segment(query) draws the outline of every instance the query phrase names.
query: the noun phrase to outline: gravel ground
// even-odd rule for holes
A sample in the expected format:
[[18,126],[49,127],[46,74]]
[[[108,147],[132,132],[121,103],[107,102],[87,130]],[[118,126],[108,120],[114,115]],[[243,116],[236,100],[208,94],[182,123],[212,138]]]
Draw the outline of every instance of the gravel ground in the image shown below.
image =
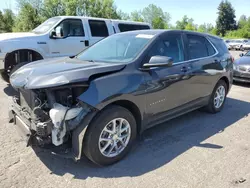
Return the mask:
[[[42,150],[35,151],[29,147],[27,148],[18,135],[12,124],[8,124],[8,109],[13,91],[11,87],[7,86],[4,82],[0,81],[0,89],[4,92],[0,92],[0,119],[2,123],[0,127],[0,188],[18,187],[22,188],[29,187],[54,187],[58,188],[63,187],[94,187],[98,188],[105,187],[161,187],[196,187],[217,187],[243,187],[250,188],[250,119],[248,116],[250,112],[250,85],[234,85],[227,99],[224,110],[221,113],[213,115],[197,111],[188,114],[148,130],[143,134],[143,138],[138,142],[128,157],[117,164],[109,167],[101,168],[94,165],[86,160],[76,163],[70,160],[51,155],[47,152]],[[231,52],[236,58],[240,52]]]

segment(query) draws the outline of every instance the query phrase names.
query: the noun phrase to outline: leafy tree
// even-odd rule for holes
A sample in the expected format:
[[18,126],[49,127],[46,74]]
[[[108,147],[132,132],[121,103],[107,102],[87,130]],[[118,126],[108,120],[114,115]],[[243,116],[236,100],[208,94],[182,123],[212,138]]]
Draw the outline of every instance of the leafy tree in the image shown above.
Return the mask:
[[0,11],[0,33],[4,32],[4,24],[2,11]]
[[239,20],[238,23],[238,28],[242,28],[247,25],[247,19],[246,15],[242,15]]
[[165,28],[165,25],[168,25],[171,18],[169,14],[170,13],[165,12],[159,7],[153,4],[150,4],[148,7],[144,8],[142,12],[142,16],[144,21],[151,24],[155,29],[161,29]]
[[224,37],[227,31],[236,29],[235,12],[234,8],[233,8],[231,3],[229,1],[225,0],[220,3],[218,9],[219,10],[218,14],[217,23],[216,21],[217,29],[217,34],[219,34],[223,36]]
[[119,15],[120,19],[125,20],[129,20],[130,18],[129,14],[126,13],[120,10],[120,12],[119,10],[117,14]]
[[15,17],[14,14],[11,9],[4,9],[4,14],[2,15],[3,25],[4,23],[3,30],[6,32],[12,32],[13,24],[14,26],[14,21]]
[[176,28],[182,30],[186,30],[184,29],[189,30],[195,30],[195,26],[193,22],[195,21],[191,18],[188,18],[187,15],[184,15],[182,19],[182,20],[176,22]]
[[198,30],[197,28],[198,32],[211,33],[213,32],[211,31],[215,28],[214,27],[213,25],[209,23],[209,24],[204,23],[204,24],[199,25]]
[[199,32],[203,32],[203,33],[207,32],[206,24],[201,24],[200,26],[199,24],[198,31]]
[[65,8],[63,0],[44,0],[44,4],[41,12],[42,16],[44,19],[45,20],[52,17],[57,16],[62,16],[66,14]]
[[33,8],[31,4],[27,3],[23,5],[23,6],[20,10],[18,15],[15,21],[15,27],[12,29],[15,31],[29,31],[33,29],[38,26],[41,22],[40,18],[35,8]]
[[140,22],[144,22],[144,20],[142,16],[142,12],[140,11],[134,11],[130,13],[132,14],[130,16],[131,20]]
[[196,28],[194,24],[190,23],[189,23],[185,26],[185,30],[196,31]]

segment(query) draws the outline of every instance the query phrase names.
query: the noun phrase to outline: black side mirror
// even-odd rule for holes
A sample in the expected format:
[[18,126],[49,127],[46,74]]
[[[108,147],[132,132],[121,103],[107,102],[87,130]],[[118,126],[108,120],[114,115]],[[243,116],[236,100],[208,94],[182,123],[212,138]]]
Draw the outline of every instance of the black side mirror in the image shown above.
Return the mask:
[[55,39],[56,37],[56,32],[54,30],[50,32],[50,38]]
[[244,53],[242,53],[238,56],[243,57],[244,55]]
[[149,69],[153,67],[168,67],[172,66],[173,62],[173,59],[171,57],[163,56],[152,56],[150,59],[149,63],[144,64],[143,67],[145,69]]
[[59,26],[54,29],[56,30],[53,30],[50,34],[50,38],[54,39],[58,39],[63,38],[63,30],[61,26]]

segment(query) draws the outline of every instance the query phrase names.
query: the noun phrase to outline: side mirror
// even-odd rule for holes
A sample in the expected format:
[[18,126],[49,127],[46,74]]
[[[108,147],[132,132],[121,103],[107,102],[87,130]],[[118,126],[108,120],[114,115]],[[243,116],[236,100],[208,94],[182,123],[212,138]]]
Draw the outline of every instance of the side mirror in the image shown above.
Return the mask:
[[56,27],[56,32],[55,30],[56,34],[56,37],[61,38],[63,37],[63,31],[61,26],[57,26],[59,27]]
[[163,56],[152,56],[149,62],[149,63],[144,64],[143,67],[144,69],[148,69],[154,67],[168,67],[172,66],[173,62],[173,59],[171,57]]
[[238,56],[243,57],[244,55],[244,53],[242,53]]
[[56,30],[54,30],[50,33],[50,37],[54,39],[58,39],[63,38],[63,31],[61,26],[59,26],[54,29]]
[[56,38],[56,33],[53,29],[53,31],[51,31],[50,36],[50,38]]

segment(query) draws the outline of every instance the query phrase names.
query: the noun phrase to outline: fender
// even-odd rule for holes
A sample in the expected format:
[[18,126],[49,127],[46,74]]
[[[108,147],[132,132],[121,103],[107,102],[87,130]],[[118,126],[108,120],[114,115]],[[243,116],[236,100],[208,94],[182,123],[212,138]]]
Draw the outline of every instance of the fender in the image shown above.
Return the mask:
[[5,53],[12,53],[13,51],[22,50],[30,50],[35,51],[40,54],[43,58],[46,58],[47,55],[45,54],[49,54],[49,46],[48,46],[46,38],[44,36],[40,36],[38,37],[34,37],[24,38],[16,40],[10,40],[2,41],[1,43],[3,44],[4,48],[5,49],[3,49]]
[[132,102],[137,105],[140,109],[144,109],[145,99],[138,96],[145,93],[145,89],[141,86],[144,82],[144,77],[142,73],[138,71],[131,72],[127,72],[123,71],[125,72],[120,72],[98,78],[90,82],[89,88],[83,94],[78,97],[79,100],[90,105],[99,110],[101,110],[110,104],[116,101],[121,100],[127,100]]

